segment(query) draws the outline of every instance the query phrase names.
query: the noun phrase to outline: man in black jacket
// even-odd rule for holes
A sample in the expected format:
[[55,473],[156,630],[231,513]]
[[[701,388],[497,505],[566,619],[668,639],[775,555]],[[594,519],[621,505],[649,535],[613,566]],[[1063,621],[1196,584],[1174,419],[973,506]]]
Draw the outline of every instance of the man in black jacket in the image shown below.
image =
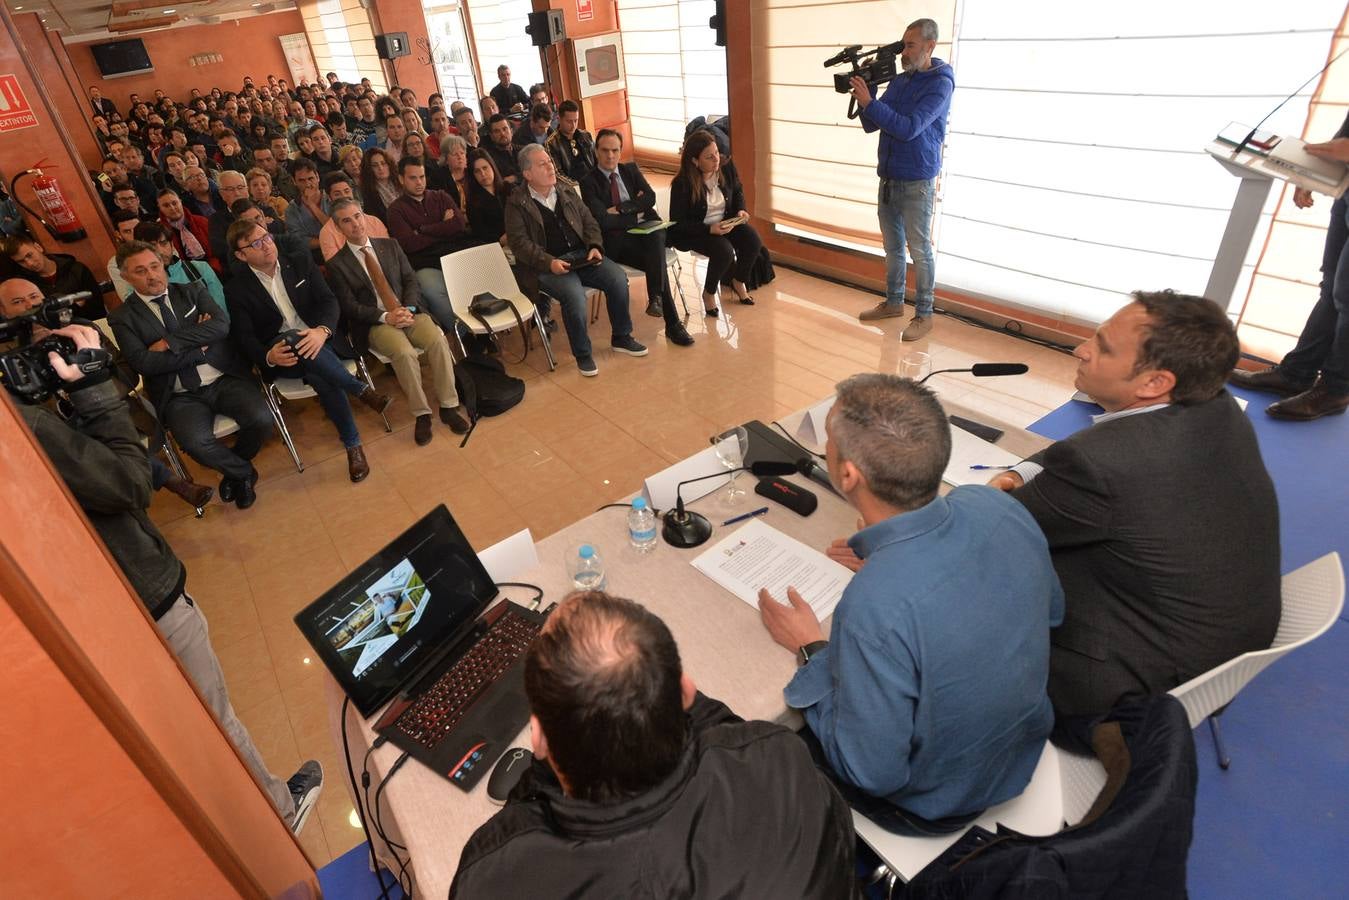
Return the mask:
[[844,801],[813,764],[804,742],[780,725],[740,720],[722,704],[701,694],[681,668],[677,645],[662,620],[632,601],[594,592],[571,595],[554,611],[525,658],[525,686],[533,715],[530,722],[535,760],[501,811],[476,831],[464,849],[450,894],[454,897],[760,897],[837,898],[854,896],[852,817]]
[[614,260],[640,269],[645,273],[648,299],[647,315],[664,318],[667,339],[680,347],[694,344],[677,313],[666,266],[666,245],[664,228],[640,235],[630,234],[627,229],[662,221],[655,210],[656,195],[635,163],[621,163],[622,137],[616,130],[602,129],[596,143],[597,164],[580,179],[584,199],[602,230],[605,249]]
[[273,237],[261,224],[241,219],[229,228],[226,241],[235,256],[250,268],[232,279],[226,287],[231,336],[265,378],[300,377],[313,388],[347,451],[350,480],[360,482],[370,473],[348,395],[382,415],[393,400],[389,395],[380,393],[349,372],[330,344],[338,328],[339,309],[336,297],[312,263],[302,269],[287,259],[279,258]]
[[[261,783],[273,805],[295,833],[300,832],[322,789],[322,767],[317,761],[307,761],[287,783],[270,773],[247,731],[232,709],[219,663],[210,644],[205,618],[185,590],[186,569],[146,514],[152,492],[149,462],[110,369],[87,376],[53,352],[48,359],[63,382],[76,415],[69,423],[44,407],[19,402],[19,411],[128,580],[171,649],[236,748],[244,763]],[[55,332],[73,340],[80,351],[98,350],[100,341],[97,329],[72,324]]]
[[1105,409],[1091,427],[1056,443],[991,482],[1023,503],[1044,531],[1066,598],[1065,621],[1051,633],[1049,694],[1059,718],[1103,715],[1126,695],[1162,693],[1242,653],[1270,646],[1281,614],[1277,499],[1248,418],[1222,386],[1239,355],[1236,331],[1221,308],[1208,299],[1165,292],[1139,293],[1074,352],[1080,362],[1076,385]]
[[[200,463],[223,474],[218,495],[243,510],[253,504],[258,473],[251,463],[275,425],[249,367],[228,340],[229,324],[202,282],[170,285],[161,259],[152,245],[132,240],[118,246],[116,261],[122,276],[134,290],[108,318],[120,350],[132,368],[144,377],[149,401],[185,451]],[[228,415],[240,426],[232,449],[213,436],[215,416]]]

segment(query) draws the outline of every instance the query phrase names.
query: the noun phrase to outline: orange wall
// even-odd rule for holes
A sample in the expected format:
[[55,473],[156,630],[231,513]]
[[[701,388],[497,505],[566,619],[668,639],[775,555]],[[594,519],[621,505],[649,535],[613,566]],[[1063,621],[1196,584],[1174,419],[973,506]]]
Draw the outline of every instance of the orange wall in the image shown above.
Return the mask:
[[[550,70],[548,76],[553,85],[558,101],[569,98],[577,100],[582,108],[582,126],[593,134],[604,128],[614,128],[624,136],[624,159],[632,159],[632,141],[626,91],[619,91],[600,95],[587,100],[581,100],[576,75],[575,59],[569,43],[559,45],[559,54],[549,56]],[[577,20],[577,0],[536,0],[535,9],[552,8],[563,10],[568,40],[618,31],[618,10],[614,0],[593,0],[593,19],[583,22]],[[559,58],[563,64],[560,69],[557,62]]]
[[422,3],[418,0],[375,0],[371,23],[376,25],[376,34],[395,32],[407,32],[411,54],[393,61],[385,61],[386,69],[391,77],[390,83],[415,90],[420,105],[425,106],[429,95],[438,91],[434,67],[425,61],[428,52],[418,44],[419,39],[425,41],[428,37]]
[[[45,160],[43,172],[56,177],[89,237],[71,244],[59,244],[35,221],[29,219],[29,227],[48,250],[72,254],[89,267],[97,278],[104,279],[106,262],[114,253],[108,217],[87,176],[78,140],[80,129],[84,129],[85,144],[93,140],[82,120],[72,120],[76,104],[61,70],[61,66],[35,13],[11,17],[7,8],[0,8],[4,28],[0,30],[0,73],[14,74],[36,117],[38,126],[0,133],[0,170],[7,184],[17,173]],[[31,189],[31,179],[26,179],[17,186],[18,197],[30,207],[40,209]]]
[[[70,56],[86,92],[89,86],[98,85],[105,97],[111,98],[124,115],[127,110],[127,96],[134,91],[144,100],[151,100],[156,87],[163,89],[176,101],[186,101],[193,86],[205,93],[212,87],[238,91],[246,74],[261,83],[269,73],[290,81],[290,74],[278,39],[278,35],[305,32],[303,18],[297,10],[211,24],[148,32],[134,36],[143,41],[155,71],[151,74],[103,79],[93,58],[89,43],[68,44]],[[192,67],[189,62],[190,57],[207,52],[218,52],[224,57],[221,63]]]

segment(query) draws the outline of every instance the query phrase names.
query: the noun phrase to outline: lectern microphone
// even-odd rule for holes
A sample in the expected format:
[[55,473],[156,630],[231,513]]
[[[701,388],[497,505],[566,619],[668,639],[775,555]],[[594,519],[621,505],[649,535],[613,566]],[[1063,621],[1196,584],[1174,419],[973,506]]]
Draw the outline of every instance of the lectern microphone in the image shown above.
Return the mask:
[[953,373],[970,373],[977,377],[1020,375],[1029,371],[1029,365],[1022,363],[977,363],[967,368],[957,368],[938,370],[932,372],[917,382],[921,384],[936,374]]
[[1349,48],[1346,48],[1327,62],[1324,66],[1309,78],[1287,97],[1276,106],[1258,122],[1236,147],[1230,158],[1235,159],[1252,141],[1260,127],[1273,115],[1310,83],[1321,75],[1337,60],[1349,52]]
[[663,515],[662,538],[674,547],[689,548],[701,545],[711,536],[712,528],[710,521],[699,513],[685,510],[681,490],[684,485],[741,471],[748,471],[757,476],[779,476],[795,473],[797,469],[795,463],[775,461],[757,461],[748,466],[743,466],[679,482],[676,488],[676,507]]

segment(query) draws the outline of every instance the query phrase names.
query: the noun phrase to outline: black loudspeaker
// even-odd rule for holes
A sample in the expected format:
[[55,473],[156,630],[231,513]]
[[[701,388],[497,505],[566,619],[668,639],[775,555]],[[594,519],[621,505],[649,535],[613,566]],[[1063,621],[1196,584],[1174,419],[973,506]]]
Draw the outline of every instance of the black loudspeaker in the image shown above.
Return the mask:
[[558,43],[566,39],[564,13],[557,9],[550,9],[542,12],[529,12],[527,19],[528,23],[525,29],[526,34],[530,35],[532,44],[538,47],[543,47]]
[[399,32],[376,35],[374,40],[378,58],[389,60],[396,59],[411,54],[407,32]]
[[727,46],[727,42],[725,12],[725,0],[716,0],[715,9],[715,13],[709,20],[709,27],[715,31],[715,45],[721,47]]

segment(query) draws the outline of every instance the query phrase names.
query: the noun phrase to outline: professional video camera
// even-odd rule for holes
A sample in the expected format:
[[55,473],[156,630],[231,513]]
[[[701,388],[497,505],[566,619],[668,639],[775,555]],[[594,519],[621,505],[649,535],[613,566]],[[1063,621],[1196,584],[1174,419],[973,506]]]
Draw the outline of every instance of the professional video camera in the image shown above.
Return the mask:
[[74,302],[90,297],[89,291],[47,299],[41,306],[21,316],[11,319],[0,319],[0,344],[14,342],[20,345],[0,354],[0,380],[11,394],[28,402],[37,403],[44,401],[64,387],[63,381],[50,364],[48,354],[54,351],[69,364],[77,366],[87,377],[107,369],[112,355],[103,350],[78,350],[72,339],[52,333],[33,343],[32,336],[34,327],[40,325],[49,330],[54,330],[72,323]]
[[[847,94],[851,92],[850,79],[855,76],[861,77],[874,92],[876,88],[894,79],[899,72],[898,57],[903,49],[903,41],[888,44],[862,52],[862,45],[850,45],[823,63],[826,68],[846,63],[851,64],[851,72],[833,74],[836,93]],[[859,113],[855,99],[849,103],[848,118],[856,118]],[[870,57],[875,57],[865,62]]]

